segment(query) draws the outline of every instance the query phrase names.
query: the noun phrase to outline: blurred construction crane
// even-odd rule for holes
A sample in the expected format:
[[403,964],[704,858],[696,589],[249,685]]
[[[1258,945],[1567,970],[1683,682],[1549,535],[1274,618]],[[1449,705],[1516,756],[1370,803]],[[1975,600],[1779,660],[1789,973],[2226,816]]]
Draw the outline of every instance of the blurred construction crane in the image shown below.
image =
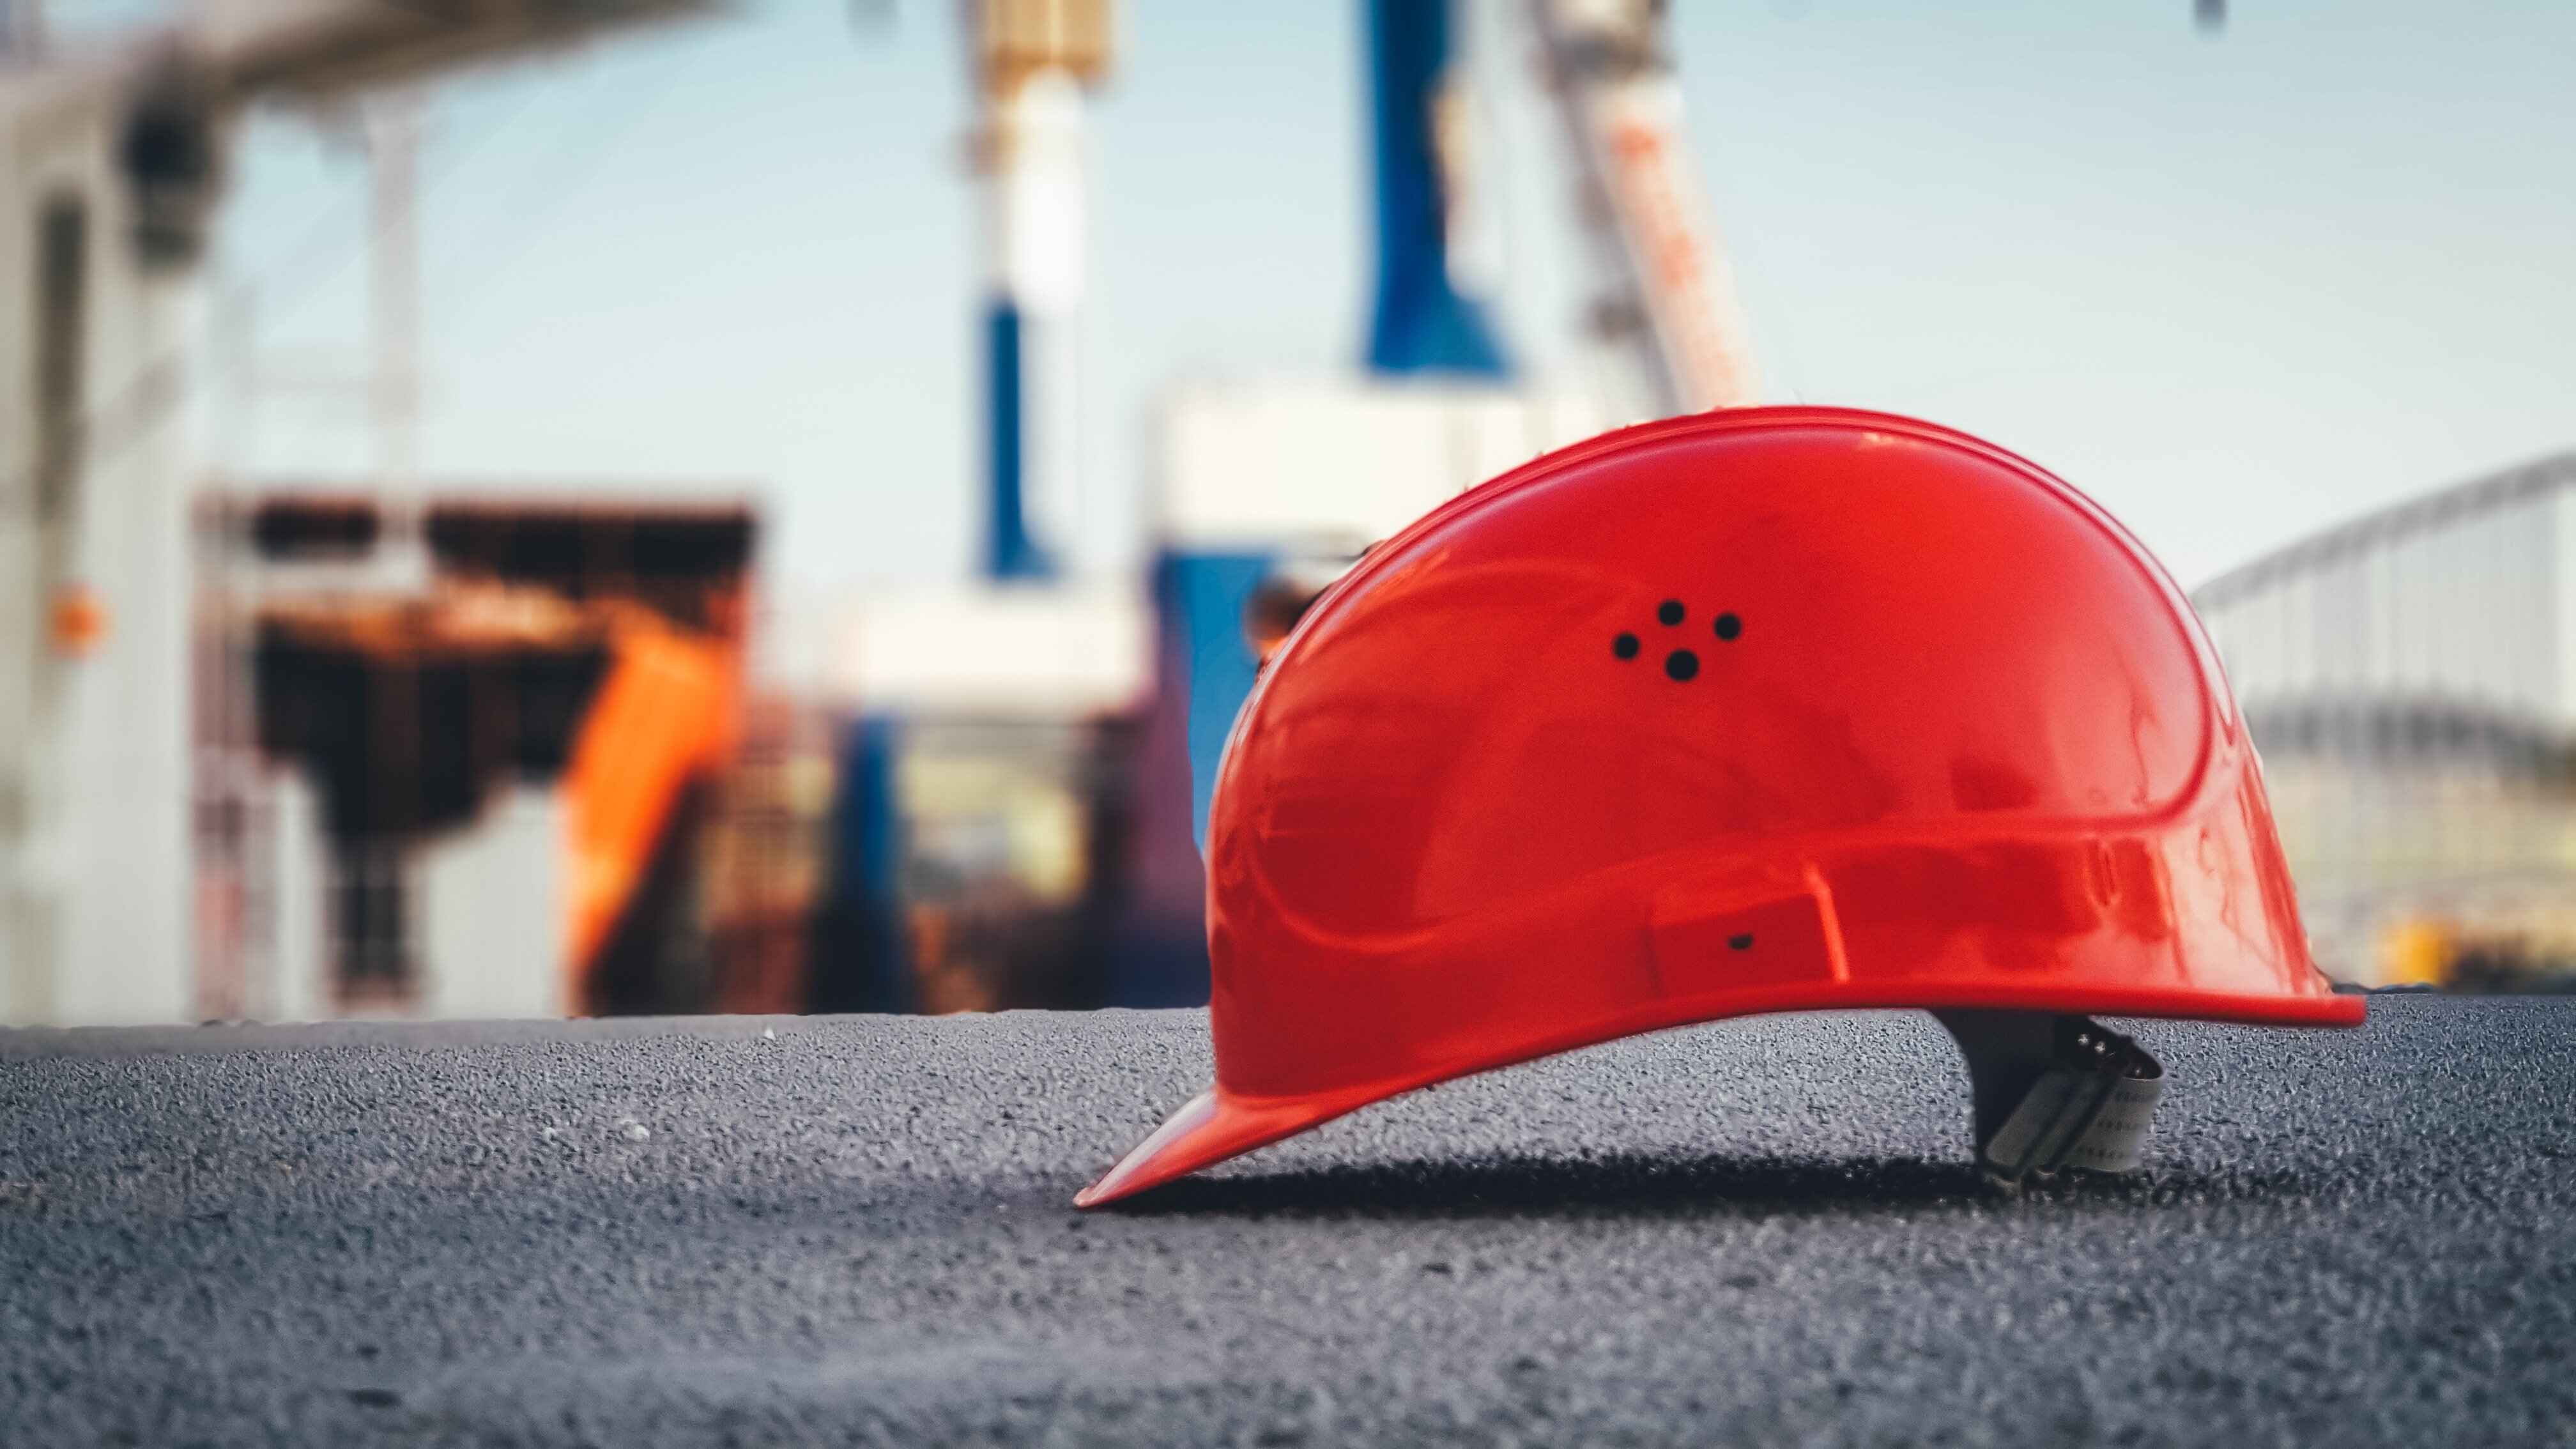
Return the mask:
[[991,270],[986,323],[988,514],[983,573],[990,580],[1042,580],[1056,573],[1057,563],[1031,519],[1042,497],[1061,509],[1078,488],[1076,323],[1082,298],[1085,267],[1084,91],[1105,79],[1112,61],[1113,17],[1110,0],[969,0],[963,11],[981,114],[971,143],[975,166],[986,182]]
[[1757,383],[1731,275],[1691,168],[1681,125],[1682,97],[1670,54],[1662,0],[1531,0],[1549,85],[1573,146],[1582,192],[1578,211],[1603,277],[1590,320],[1602,340],[1633,352],[1655,412],[1671,415],[1756,402]]

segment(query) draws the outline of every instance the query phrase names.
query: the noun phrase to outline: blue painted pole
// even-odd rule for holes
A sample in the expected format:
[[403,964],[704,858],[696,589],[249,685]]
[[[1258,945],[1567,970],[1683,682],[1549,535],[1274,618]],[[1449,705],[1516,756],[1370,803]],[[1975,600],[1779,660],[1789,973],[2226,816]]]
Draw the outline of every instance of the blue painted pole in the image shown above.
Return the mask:
[[1452,62],[1452,0],[1366,0],[1378,253],[1378,276],[1366,360],[1371,370],[1389,374],[1440,372],[1482,378],[1502,378],[1509,366],[1480,308],[1456,290],[1449,268],[1448,209],[1453,178],[1444,174],[1435,134],[1436,107]]
[[986,331],[988,418],[988,515],[986,523],[984,575],[993,581],[1044,580],[1055,574],[1054,560],[1036,543],[1029,528],[1026,496],[1024,411],[1029,390],[1024,380],[1023,320],[1020,310],[1008,297],[997,297],[990,306]]

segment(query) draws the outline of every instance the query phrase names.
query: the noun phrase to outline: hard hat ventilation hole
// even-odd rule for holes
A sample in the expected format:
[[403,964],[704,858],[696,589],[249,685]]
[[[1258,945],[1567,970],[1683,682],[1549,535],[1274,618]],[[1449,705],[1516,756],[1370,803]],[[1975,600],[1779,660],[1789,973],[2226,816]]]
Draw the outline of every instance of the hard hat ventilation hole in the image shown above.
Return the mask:
[[1754,943],[1754,936],[1750,933],[1744,933],[1730,936],[1727,943],[1731,950],[1742,951],[1751,949]]
[[[1694,680],[1700,670],[1700,658],[1690,649],[1676,649],[1667,654],[1664,663],[1665,672],[1675,682]],[[1665,599],[1656,606],[1656,618],[1667,627],[1681,625],[1689,614],[1686,606],[1680,599]],[[1632,632],[1622,631],[1614,636],[1612,646],[1614,657],[1623,661],[1636,658],[1643,648],[1639,636]],[[1722,639],[1733,639],[1741,632],[1741,622],[1735,614],[1728,613],[1717,616],[1717,634]]]

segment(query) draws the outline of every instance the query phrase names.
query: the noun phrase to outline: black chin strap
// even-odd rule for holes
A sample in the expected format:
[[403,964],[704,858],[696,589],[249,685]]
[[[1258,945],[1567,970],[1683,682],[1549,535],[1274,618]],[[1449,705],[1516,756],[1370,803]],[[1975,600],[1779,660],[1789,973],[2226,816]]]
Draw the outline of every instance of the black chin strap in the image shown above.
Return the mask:
[[2137,1170],[2164,1082],[2162,1066],[2132,1039],[2081,1016],[1989,1010],[1937,1010],[1932,1013],[1953,1036],[1967,1061],[1973,1090],[1973,1126],[1979,1164],[1989,1178],[2008,1188],[2067,1169],[2121,1174]]

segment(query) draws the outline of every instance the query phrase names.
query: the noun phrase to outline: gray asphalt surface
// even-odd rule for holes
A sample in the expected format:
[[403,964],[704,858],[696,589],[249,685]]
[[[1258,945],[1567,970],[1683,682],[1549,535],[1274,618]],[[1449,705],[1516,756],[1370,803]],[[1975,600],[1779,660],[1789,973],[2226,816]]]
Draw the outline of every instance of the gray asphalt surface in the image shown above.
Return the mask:
[[1367,1111],[1106,1215],[1070,1211],[1072,1193],[1202,1082],[1208,1056],[1199,1012],[621,1023],[506,1028],[248,1028],[0,1035],[0,1440],[9,1444],[700,1443],[2567,1443],[2576,1431],[2576,1002],[2380,998],[2364,1032],[2298,1033],[2136,1023],[2175,1076],[2144,1180],[1997,1199],[1967,1169],[1965,1074],[1929,1020],[1901,1013],[1777,1018],[1671,1032],[1452,1085]]

